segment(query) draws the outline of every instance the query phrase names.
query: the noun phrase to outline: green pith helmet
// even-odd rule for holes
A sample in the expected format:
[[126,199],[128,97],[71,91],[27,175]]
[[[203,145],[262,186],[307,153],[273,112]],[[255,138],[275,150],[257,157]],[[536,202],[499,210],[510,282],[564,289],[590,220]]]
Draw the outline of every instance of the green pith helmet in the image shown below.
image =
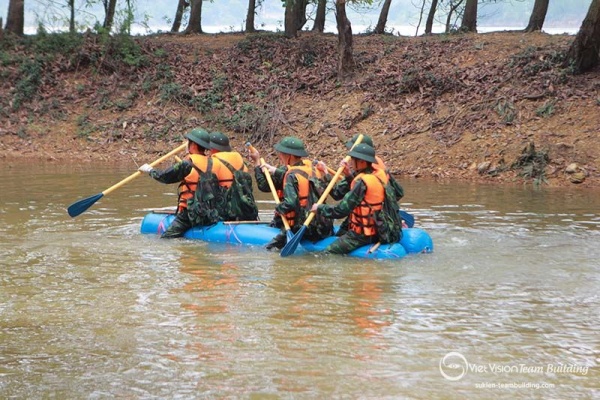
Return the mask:
[[205,129],[201,128],[195,128],[191,130],[191,131],[184,135],[184,137],[206,149],[210,149],[210,138],[208,133]]
[[352,149],[349,154],[351,157],[362,160],[372,163],[376,163],[375,155],[375,151],[373,147],[365,143],[360,143]]
[[[363,137],[361,143],[367,144],[368,145],[372,147],[374,147],[373,142],[371,137],[363,133]],[[358,138],[359,134],[355,134],[346,144],[347,149],[353,148],[352,147]]]
[[210,149],[215,149],[221,151],[230,151],[232,150],[227,136],[220,132],[214,132],[210,134]]
[[287,136],[289,137],[284,137],[281,141],[274,146],[275,150],[282,153],[294,155],[300,157],[305,157],[309,155],[306,150],[303,142],[299,138],[291,136]]

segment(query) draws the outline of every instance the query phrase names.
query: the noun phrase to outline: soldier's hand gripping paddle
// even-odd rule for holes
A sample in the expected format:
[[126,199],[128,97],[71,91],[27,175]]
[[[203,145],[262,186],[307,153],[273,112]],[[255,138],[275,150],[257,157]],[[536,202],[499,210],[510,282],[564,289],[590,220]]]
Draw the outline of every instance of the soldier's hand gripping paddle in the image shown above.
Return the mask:
[[[134,179],[142,175],[142,172],[136,170],[136,172],[100,193],[80,200],[70,205],[67,209],[69,216],[75,217],[81,214],[103,197],[113,191],[128,183]],[[149,164],[152,166],[158,165],[165,160],[173,156],[188,147],[186,142],[175,149],[151,163]]]

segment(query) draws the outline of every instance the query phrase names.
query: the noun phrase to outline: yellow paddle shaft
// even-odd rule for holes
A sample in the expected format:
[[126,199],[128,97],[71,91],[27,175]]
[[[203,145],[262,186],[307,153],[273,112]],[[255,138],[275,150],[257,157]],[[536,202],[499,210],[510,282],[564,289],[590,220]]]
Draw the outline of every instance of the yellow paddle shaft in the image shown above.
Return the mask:
[[[265,167],[263,167],[263,171],[264,173],[272,193],[274,199],[277,205],[280,203],[279,197],[278,195],[270,174],[269,170]],[[291,229],[288,222],[286,217],[282,215],[281,217],[284,225],[285,230],[288,231]],[[261,165],[262,165],[266,164],[265,163],[264,157],[260,159]],[[253,151],[253,148],[250,150]],[[252,147],[251,145],[248,147]]]
[[[115,190],[123,186],[143,174],[141,173],[143,172],[137,171],[136,172],[114,185],[103,191],[102,194],[106,195]],[[183,150],[187,147],[187,143],[184,143],[170,152],[149,164],[153,167],[157,165],[178,153]]]
[[374,252],[378,249],[381,244],[381,242],[378,242],[370,248],[367,252],[367,254],[370,254]]

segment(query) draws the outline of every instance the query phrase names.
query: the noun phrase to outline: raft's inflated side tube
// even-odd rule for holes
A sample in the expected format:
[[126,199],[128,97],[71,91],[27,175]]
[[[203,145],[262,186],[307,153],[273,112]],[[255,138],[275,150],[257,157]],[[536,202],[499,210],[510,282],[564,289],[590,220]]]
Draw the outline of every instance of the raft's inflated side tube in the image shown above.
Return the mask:
[[403,235],[399,243],[403,246],[407,253],[431,253],[433,250],[433,244],[432,240],[430,236],[427,232],[422,229],[418,228],[405,228],[401,230]]
[[[378,259],[401,258],[407,255],[405,248],[399,243],[394,243],[396,244],[375,246],[373,245],[363,246],[350,252],[349,255],[356,257]],[[310,242],[305,240],[301,242],[302,247],[309,252],[317,252],[324,251],[328,245],[337,239],[334,235],[333,237],[329,237],[315,243]],[[374,251],[370,252],[373,247]]]
[[[202,240],[206,242],[240,244],[264,246],[281,230],[271,227],[266,224],[227,224],[222,222],[206,227],[195,227],[187,231],[183,237],[190,239]],[[424,230],[417,228],[403,228],[403,238],[399,243],[380,245],[371,253],[372,246],[364,246],[353,251],[348,255],[357,257],[378,259],[401,258],[410,253],[428,253],[433,251],[433,243],[430,236]],[[141,234],[162,234],[174,219],[174,214],[152,212],[145,216],[141,225]],[[323,251],[332,242],[338,238],[333,236],[314,243],[304,240],[300,243],[306,251],[313,252]]]
[[[279,229],[271,227],[266,224],[230,224],[218,223],[214,225],[203,227],[193,227],[184,234],[184,238],[202,240],[207,242],[255,245],[266,245],[273,237],[279,233]],[[173,214],[161,213],[155,213],[153,212],[146,215],[142,222],[141,229],[141,233],[146,234],[162,234],[168,227],[175,218]]]

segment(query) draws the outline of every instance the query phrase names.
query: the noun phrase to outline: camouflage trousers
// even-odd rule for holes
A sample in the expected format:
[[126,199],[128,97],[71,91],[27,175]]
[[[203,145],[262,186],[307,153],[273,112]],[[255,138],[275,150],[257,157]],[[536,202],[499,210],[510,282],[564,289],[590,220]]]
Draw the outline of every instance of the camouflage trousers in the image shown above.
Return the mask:
[[280,215],[275,215],[269,224],[270,227],[282,228],[284,227],[282,219]]
[[342,222],[335,234],[335,236],[339,236],[337,237],[344,235],[348,230],[349,221],[349,217]]
[[193,225],[189,218],[187,209],[186,209],[178,213],[177,213],[175,218],[165,232],[161,236],[161,238],[169,239],[182,237],[186,231],[192,227]]
[[[266,245],[266,249],[269,250],[275,249],[280,250],[287,244],[287,232],[284,227],[281,218],[279,218],[279,222],[281,226],[279,226],[280,232]],[[290,229],[293,235],[295,234],[301,229],[297,226],[295,226]],[[273,220],[270,225],[273,226]]]
[[354,250],[359,247],[366,245],[373,244],[377,243],[378,239],[377,236],[366,236],[358,234],[353,231],[348,231],[342,235],[335,241],[330,244],[324,251],[335,254],[346,254]]

